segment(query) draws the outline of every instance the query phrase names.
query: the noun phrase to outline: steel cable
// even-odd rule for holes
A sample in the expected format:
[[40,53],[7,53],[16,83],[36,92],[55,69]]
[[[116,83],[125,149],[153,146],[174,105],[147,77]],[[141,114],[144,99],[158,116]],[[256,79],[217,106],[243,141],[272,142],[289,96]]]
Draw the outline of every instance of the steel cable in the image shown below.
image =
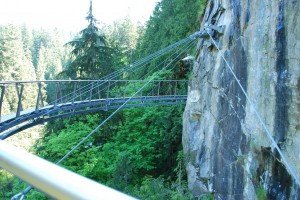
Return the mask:
[[[272,135],[264,121],[262,119],[253,102],[250,98],[242,85],[236,75],[226,58],[225,58],[223,54],[221,54],[221,56],[229,70],[235,79],[246,98],[249,103],[250,106],[253,110],[255,114],[262,126],[267,137],[271,142],[271,143],[275,148],[278,152],[281,158],[283,163],[294,179],[296,183],[300,186],[300,180],[298,176],[296,174],[293,167],[291,166],[279,147],[276,142],[272,136]],[[215,40],[213,38],[209,31],[207,31],[208,34],[212,42],[219,52],[221,52],[221,51]]]
[[[111,114],[86,136],[66,154],[59,160],[55,163],[58,164],[59,164],[67,158],[83,143],[90,137],[95,133],[108,121],[118,112],[129,102],[131,101],[134,96],[135,96],[145,88],[150,82],[154,80],[155,76],[153,76],[130,97],[120,106]],[[192,46],[190,45],[194,43],[192,42],[190,42],[188,46],[184,49],[172,60],[165,66],[161,69],[160,69],[158,73],[160,73],[167,68],[183,53]],[[13,200],[19,199],[23,199],[26,195],[32,188],[32,186],[28,186],[26,189],[19,193],[15,195],[12,199]],[[159,64],[159,65],[163,64],[164,61]]]

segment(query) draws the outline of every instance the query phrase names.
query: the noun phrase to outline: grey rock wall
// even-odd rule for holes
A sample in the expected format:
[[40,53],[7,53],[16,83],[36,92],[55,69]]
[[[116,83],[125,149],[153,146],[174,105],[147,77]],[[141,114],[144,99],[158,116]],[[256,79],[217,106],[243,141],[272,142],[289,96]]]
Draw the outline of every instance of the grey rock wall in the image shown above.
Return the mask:
[[213,37],[221,48],[219,52],[207,36],[201,39],[198,44],[198,55],[194,65],[188,93],[188,99],[183,120],[183,143],[189,187],[196,197],[206,193],[213,193],[216,199],[257,199],[260,193],[267,193],[269,199],[300,199],[300,189],[282,163],[280,157],[266,136],[261,125],[237,83],[222,58],[224,56],[252,101],[269,130],[299,177],[300,177],[300,11],[300,0],[212,0],[208,2],[201,27],[202,31],[206,25],[224,26],[224,33],[212,32]]

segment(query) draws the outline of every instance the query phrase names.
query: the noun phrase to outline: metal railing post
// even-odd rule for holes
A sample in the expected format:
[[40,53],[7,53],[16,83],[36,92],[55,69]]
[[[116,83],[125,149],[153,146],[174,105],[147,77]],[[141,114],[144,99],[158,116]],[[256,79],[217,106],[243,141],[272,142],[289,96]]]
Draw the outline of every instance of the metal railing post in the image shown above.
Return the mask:
[[157,96],[159,96],[160,88],[160,82],[159,80],[158,85]]
[[98,87],[97,85],[98,97],[98,99],[101,99],[101,93],[99,85],[99,83],[97,83]]
[[124,88],[123,98],[127,97],[126,96],[126,92],[128,84],[128,81],[125,81]]
[[107,96],[107,100],[109,98],[109,94],[110,86],[110,81],[108,81]]
[[178,94],[177,93],[177,89],[178,81],[176,81],[174,92],[174,95]]
[[94,82],[92,82],[90,92],[89,99],[90,103],[92,99],[92,92],[94,88]]
[[0,123],[1,121],[2,111],[2,107],[4,99],[5,89],[5,85],[3,85],[2,87],[1,85],[1,89],[0,104]]
[[[23,110],[22,103],[22,97],[24,86],[25,85],[17,83],[16,86],[17,93],[18,97],[18,103],[17,108],[16,117],[19,117],[20,116],[20,112]],[[21,87],[19,91],[19,85],[21,86]]]
[[59,99],[59,93],[58,95],[59,91],[58,92],[59,88],[57,87],[59,87],[59,83],[54,84],[56,85],[55,92],[55,101],[54,106],[57,106]]
[[41,82],[38,82],[38,93],[36,105],[36,109],[34,110],[38,110],[39,108],[40,102],[41,104],[41,106],[44,107],[42,95],[42,90],[41,92],[42,86]]
[[77,88],[78,82],[75,82],[73,90],[72,100],[72,104],[74,104],[75,101]]

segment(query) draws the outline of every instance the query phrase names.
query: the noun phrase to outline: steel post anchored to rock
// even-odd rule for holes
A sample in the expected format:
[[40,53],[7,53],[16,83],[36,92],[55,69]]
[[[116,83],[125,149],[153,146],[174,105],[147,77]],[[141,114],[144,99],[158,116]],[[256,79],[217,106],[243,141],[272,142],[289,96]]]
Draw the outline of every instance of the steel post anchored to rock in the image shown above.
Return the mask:
[[14,174],[34,187],[42,191],[56,199],[64,199],[77,200],[92,199],[96,200],[101,199],[113,199],[132,200],[134,198],[117,191],[86,178],[63,168],[56,165],[36,156],[26,152],[26,151],[19,149],[8,144],[4,141],[0,140],[0,167],[1,167]]

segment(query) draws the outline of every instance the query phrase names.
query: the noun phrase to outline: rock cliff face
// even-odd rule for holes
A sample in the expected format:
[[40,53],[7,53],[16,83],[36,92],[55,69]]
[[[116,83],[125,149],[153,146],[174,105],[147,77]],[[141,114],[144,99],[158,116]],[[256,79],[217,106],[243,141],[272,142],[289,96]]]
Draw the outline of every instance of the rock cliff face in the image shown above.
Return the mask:
[[198,42],[198,53],[194,66],[189,88],[188,98],[183,121],[183,142],[189,187],[195,196],[199,196],[205,193],[213,193],[216,199],[257,199],[265,194],[271,199],[300,199],[300,190],[297,184],[281,161],[280,157],[267,137],[262,126],[222,57],[226,59],[250,98],[280,148],[300,178],[300,15],[300,0],[209,0],[201,27],[202,31],[206,25],[212,25],[216,28],[223,26],[225,32],[210,31],[219,48],[219,52],[207,35]]

